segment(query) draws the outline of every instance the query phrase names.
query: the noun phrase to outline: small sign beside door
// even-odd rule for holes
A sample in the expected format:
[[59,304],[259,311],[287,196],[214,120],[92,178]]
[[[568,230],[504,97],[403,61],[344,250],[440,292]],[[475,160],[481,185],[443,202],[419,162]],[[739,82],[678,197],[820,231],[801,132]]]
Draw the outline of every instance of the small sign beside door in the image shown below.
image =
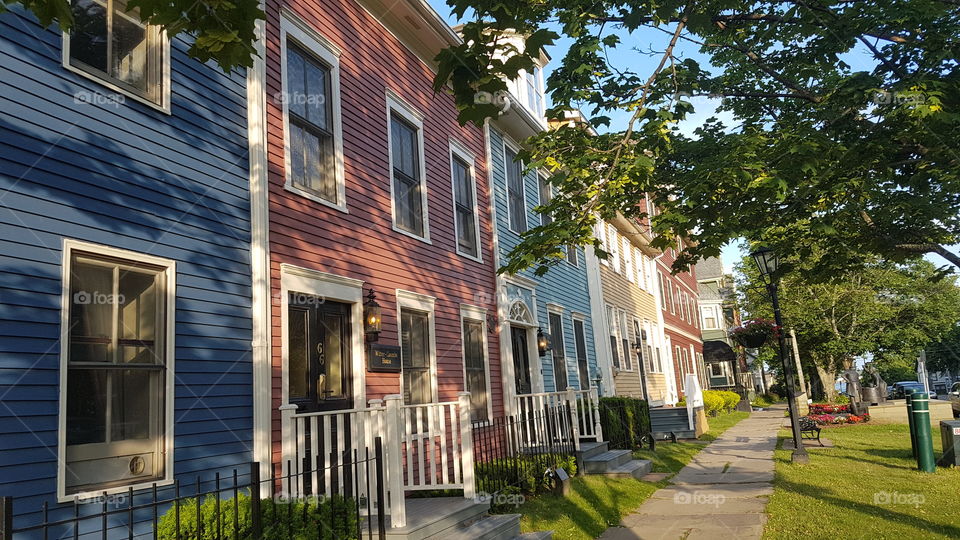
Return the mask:
[[401,364],[400,347],[392,345],[371,344],[368,359],[368,370],[375,372],[401,372]]

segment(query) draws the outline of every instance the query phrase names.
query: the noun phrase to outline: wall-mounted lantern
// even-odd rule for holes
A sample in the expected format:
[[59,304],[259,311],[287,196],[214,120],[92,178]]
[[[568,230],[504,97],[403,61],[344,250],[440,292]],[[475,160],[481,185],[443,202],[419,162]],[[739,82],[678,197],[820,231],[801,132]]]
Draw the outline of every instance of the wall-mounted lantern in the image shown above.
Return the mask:
[[375,301],[375,292],[371,288],[363,305],[364,327],[364,332],[367,342],[373,342],[378,341],[382,321],[381,312],[381,306]]
[[637,355],[642,357],[642,353],[644,348],[644,343],[647,339],[646,330],[641,328],[641,334],[637,336],[637,341],[633,345],[634,350]]
[[549,336],[543,332],[542,328],[538,328],[537,333],[537,340],[538,352],[541,357],[545,356],[548,351],[552,350],[552,346],[551,341]]

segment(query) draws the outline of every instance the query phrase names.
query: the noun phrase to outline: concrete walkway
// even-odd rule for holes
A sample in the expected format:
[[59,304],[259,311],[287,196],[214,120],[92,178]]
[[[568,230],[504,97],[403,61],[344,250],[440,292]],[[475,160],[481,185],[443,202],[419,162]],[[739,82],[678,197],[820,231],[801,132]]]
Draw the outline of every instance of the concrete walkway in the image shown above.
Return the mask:
[[635,512],[624,518],[620,527],[609,528],[600,538],[609,540],[642,539],[646,540],[757,539],[761,537],[766,520],[765,507],[772,490],[774,464],[773,455],[783,418],[783,406],[755,413],[730,429],[695,456],[691,463],[670,479],[672,485],[658,490]]

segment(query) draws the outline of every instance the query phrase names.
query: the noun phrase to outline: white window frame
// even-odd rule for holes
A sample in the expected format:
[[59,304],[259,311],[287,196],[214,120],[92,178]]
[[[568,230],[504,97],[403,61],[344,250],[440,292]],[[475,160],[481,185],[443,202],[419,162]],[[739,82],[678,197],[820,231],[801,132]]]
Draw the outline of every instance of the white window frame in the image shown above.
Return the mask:
[[[61,303],[59,381],[60,386],[58,424],[57,499],[61,503],[73,501],[75,497],[84,498],[127,492],[131,487],[135,490],[144,489],[152,485],[169,485],[173,483],[174,465],[174,433],[175,363],[176,261],[137,252],[65,238],[63,242],[63,256],[61,268]],[[67,448],[66,440],[67,396],[69,359],[70,315],[71,298],[70,267],[74,250],[162,267],[166,273],[165,298],[164,360],[165,364],[164,382],[163,445],[164,473],[162,478],[144,482],[98,489],[94,491],[66,494],[66,478]]]
[[[493,405],[489,355],[489,344],[487,334],[488,330],[487,323],[487,309],[477,306],[466,304],[460,304],[460,335],[462,341],[463,331],[467,320],[482,323],[484,365],[487,399],[487,421],[493,420]],[[467,387],[466,364],[466,348],[464,343],[461,344],[464,377],[463,378],[463,387],[464,391],[470,391]]]
[[[392,226],[393,230],[399,233],[424,242],[430,244],[427,176],[424,139],[424,115],[388,88],[386,92],[386,119],[388,159],[387,163],[390,183]],[[394,113],[417,129],[418,146],[419,154],[421,203],[423,223],[423,237],[403,229],[398,226],[397,221],[393,166],[392,143],[392,117]]]
[[[439,403],[437,376],[436,321],[435,307],[436,297],[401,289],[396,290],[398,342],[401,343],[401,312],[404,308],[425,313],[428,317],[428,326],[430,346],[429,373],[432,399],[431,403]],[[401,371],[400,382],[400,395],[404,396],[403,375]]]
[[290,149],[289,103],[287,99],[280,99],[282,106],[284,160],[285,190],[347,214],[341,108],[339,59],[342,53],[339,48],[301,19],[284,8],[281,12],[280,22],[281,98],[287,95],[287,41],[292,38],[304,49],[318,58],[330,68],[331,118],[334,143],[335,180],[337,188],[337,203],[326,200],[312,192],[294,185],[291,178],[292,164]]
[[[566,389],[572,388],[569,375],[569,352],[566,346],[567,333],[565,327],[564,313],[565,309],[561,306],[556,304],[547,303],[547,324],[549,333],[552,341],[553,335],[553,330],[550,324],[550,315],[554,314],[558,316],[560,320],[560,331],[563,342],[559,346],[563,353],[563,357],[566,379]],[[552,351],[558,349],[558,344],[551,343],[552,348],[551,353],[551,370],[555,365],[555,358]],[[554,388],[557,389],[556,380],[556,372],[553,373],[554,381]],[[579,365],[576,369],[579,370]]]
[[611,358],[612,367],[617,370],[623,371],[623,357],[620,353],[621,343],[619,332],[619,325],[617,309],[612,304],[605,304],[605,317],[607,321],[608,332],[606,338],[608,341],[611,337],[615,337],[616,347],[611,352],[617,355],[619,365],[613,363]]
[[[482,262],[482,250],[479,205],[477,197],[476,158],[464,145],[451,137],[449,141],[449,154],[451,189],[451,202],[453,213],[454,229],[455,235],[454,240],[455,250],[459,255],[478,262]],[[475,235],[477,246],[477,255],[461,252],[459,244],[459,224],[457,218],[456,185],[453,173],[454,159],[456,158],[467,164],[472,194]]]
[[619,235],[616,227],[607,222],[606,226],[610,240],[609,244],[611,248],[611,262],[612,268],[617,274],[621,273],[620,256],[620,244]]
[[[576,323],[578,320],[581,324],[584,347],[585,358],[587,365],[587,375],[590,376],[590,366],[587,341],[587,316],[576,312],[571,312],[571,327],[575,369],[577,377],[578,389],[583,390],[587,389],[584,385],[580,376],[579,365],[579,357],[577,353],[576,341],[577,339]],[[586,385],[592,388],[593,386],[592,382],[588,380]]]
[[162,29],[159,34],[161,53],[161,62],[159,102],[155,102],[130,90],[124,88],[120,85],[113,83],[110,78],[105,78],[72,65],[70,61],[70,34],[67,30],[62,32],[62,66],[69,71],[79,75],[96,83],[168,115],[172,115],[171,104],[171,69],[170,40],[166,31]]
[[[539,205],[543,206],[549,203],[554,197],[553,185],[545,182],[549,179],[549,175],[542,171],[537,171],[537,188]],[[545,217],[552,222],[553,220],[552,215],[541,213],[539,215],[541,226],[546,225],[545,221]],[[545,187],[549,198],[544,200],[543,188]]]
[[[508,229],[515,234],[521,234],[515,227],[510,206],[510,183],[508,167],[515,165],[507,160],[507,151],[508,149],[516,155],[520,152],[519,146],[510,141],[506,137],[502,137],[503,147],[502,151],[504,174],[504,184],[507,207]],[[523,210],[525,230],[530,230],[526,196],[526,175],[524,174],[525,164],[521,159],[519,162],[520,168],[521,193],[523,202]]]
[[[630,339],[630,323],[628,314],[625,310],[617,308],[617,312],[618,336],[621,347],[624,340],[627,342],[627,349],[623,351],[623,355],[621,365],[621,371],[631,372],[635,371],[632,359],[632,347],[633,343]],[[627,367],[623,367],[624,362]]]

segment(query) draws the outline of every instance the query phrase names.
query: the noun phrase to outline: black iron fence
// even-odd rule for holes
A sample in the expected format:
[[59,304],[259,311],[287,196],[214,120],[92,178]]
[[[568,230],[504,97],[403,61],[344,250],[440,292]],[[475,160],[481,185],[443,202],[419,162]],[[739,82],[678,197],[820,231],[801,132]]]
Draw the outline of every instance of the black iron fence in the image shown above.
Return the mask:
[[[259,463],[253,462],[247,467],[186,482],[179,478],[164,487],[154,483],[149,489],[109,492],[52,507],[46,502],[32,508],[19,503],[16,497],[0,497],[0,540],[54,539],[113,540],[143,538],[162,540],[238,540],[245,539],[286,540],[301,539],[336,540],[385,538],[386,530],[382,440],[377,437],[374,449],[360,459],[357,450],[332,457],[330,466],[320,469],[304,469],[297,475],[277,473],[277,467],[270,466],[270,478],[261,478]],[[312,495],[291,497],[289,493],[306,493],[296,488],[318,477],[335,479],[329,489],[319,482],[315,489],[307,490]],[[295,470],[288,462],[285,471]]]
[[500,417],[487,421],[474,422],[472,426],[476,487],[477,493],[489,497],[498,497],[504,494],[535,494],[551,487],[552,472],[561,467],[570,475],[576,474],[577,467],[573,426],[576,420],[569,406],[562,405],[535,410],[523,410],[517,416]]

